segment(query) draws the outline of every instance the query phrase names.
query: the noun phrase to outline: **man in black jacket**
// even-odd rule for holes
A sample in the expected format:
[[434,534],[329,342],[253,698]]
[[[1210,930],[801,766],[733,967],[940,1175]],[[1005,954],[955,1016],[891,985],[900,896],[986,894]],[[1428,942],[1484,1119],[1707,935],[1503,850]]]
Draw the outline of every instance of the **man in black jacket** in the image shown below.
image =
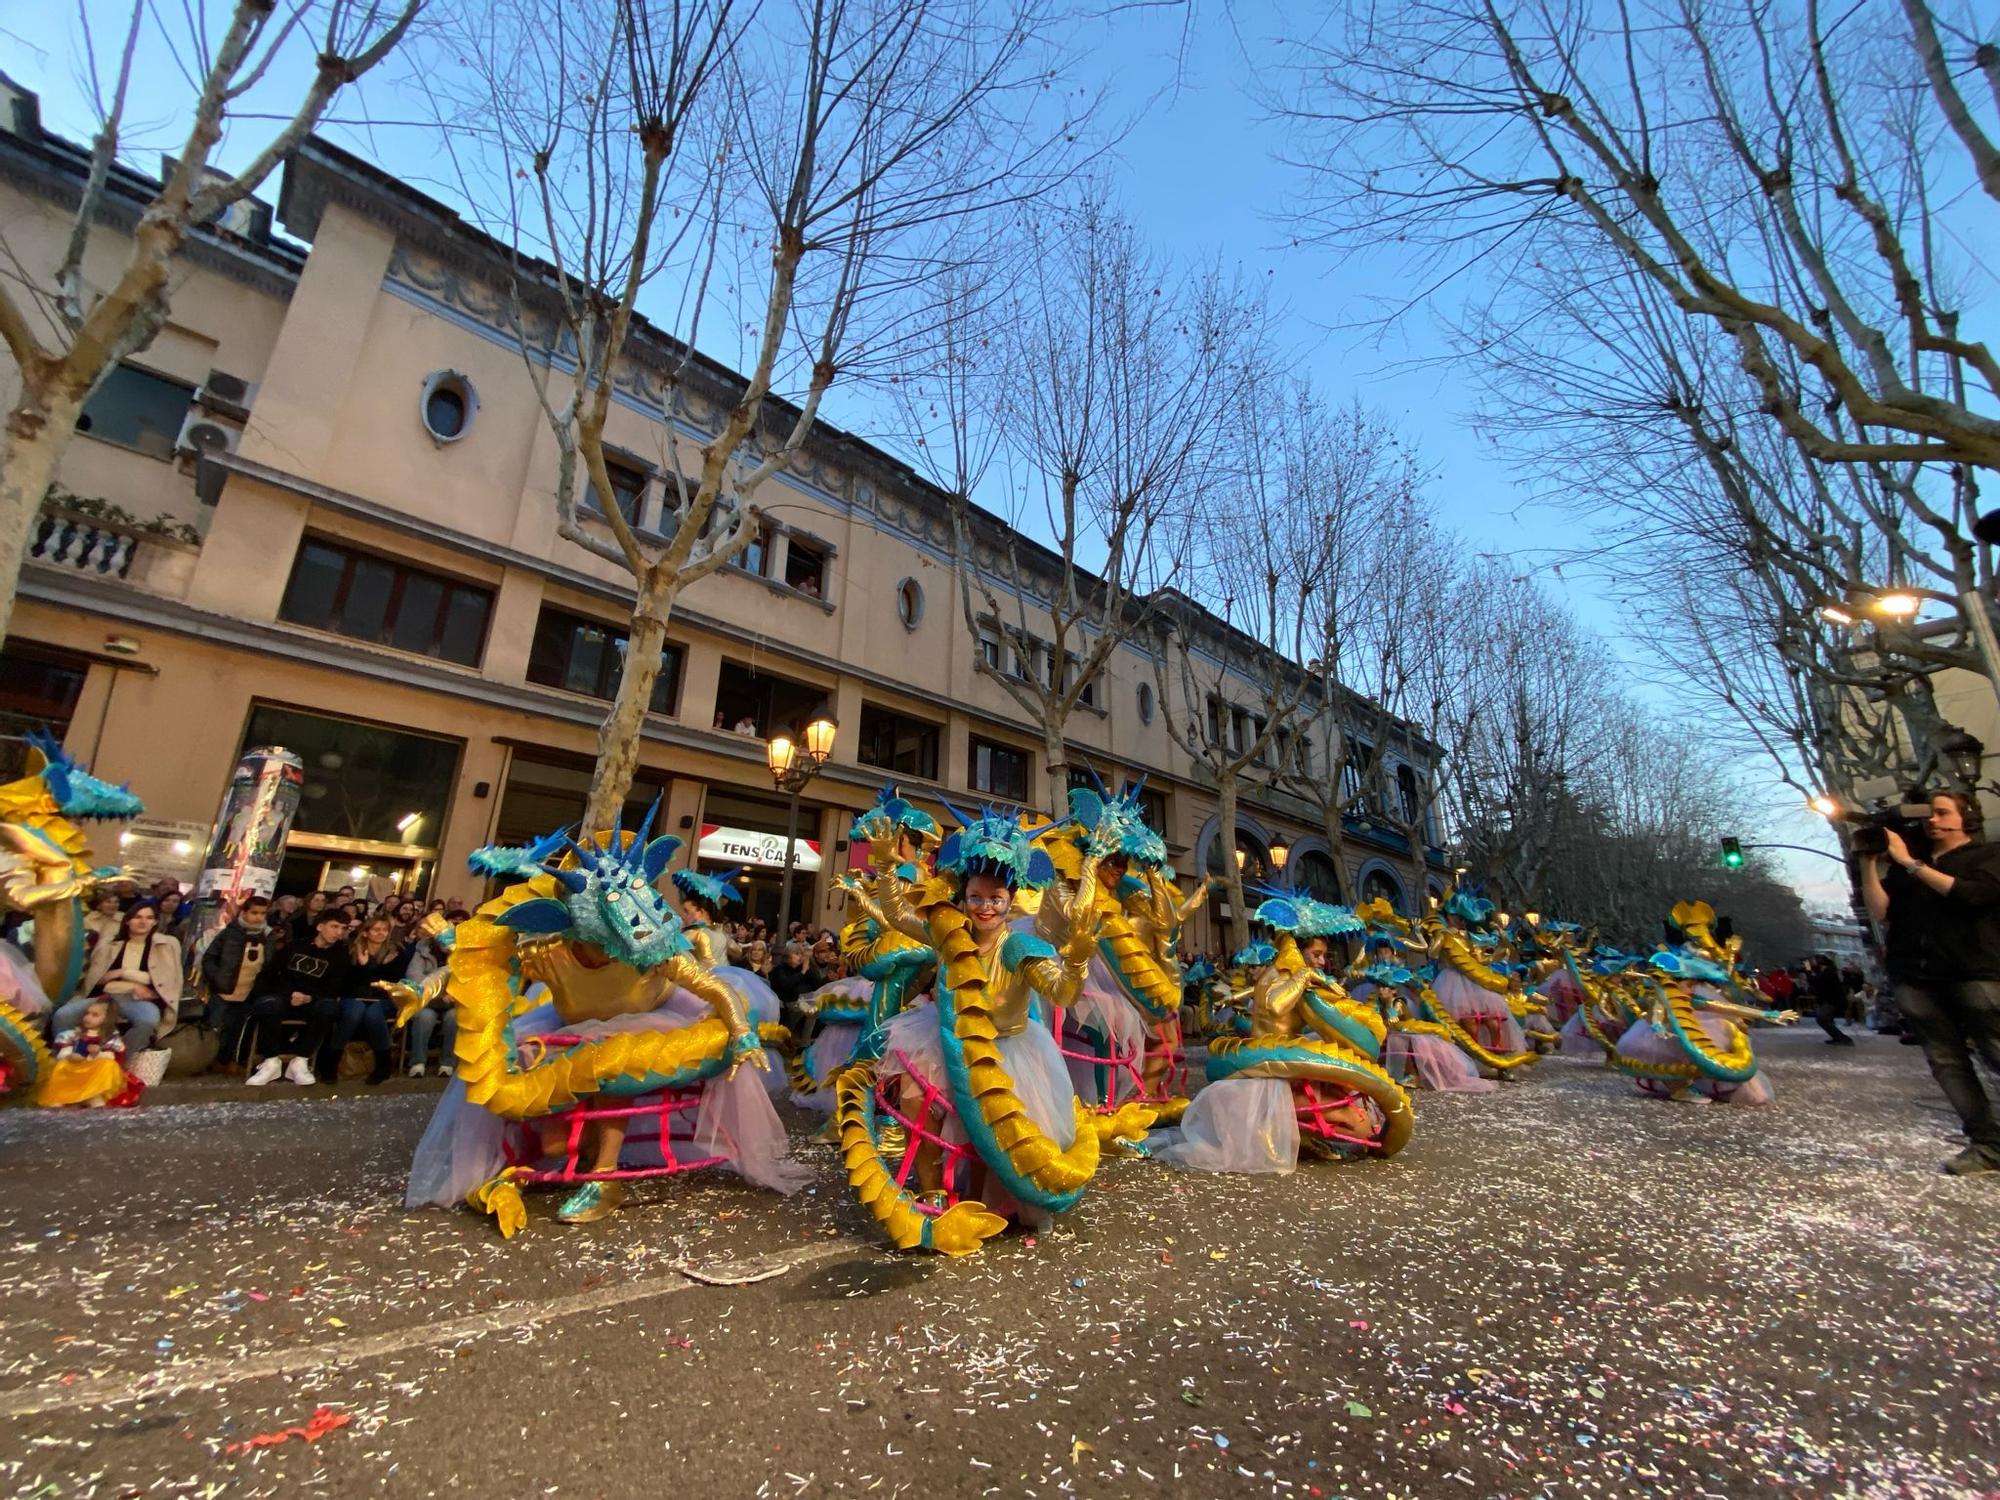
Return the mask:
[[1935,1078],[1959,1116],[1970,1145],[1942,1167],[1954,1175],[2000,1170],[2000,1122],[1976,1072],[1972,1055],[1976,1049],[1990,1067],[2000,1071],[2000,847],[1984,843],[1982,813],[1975,798],[1952,792],[1933,795],[1926,824],[1931,853],[1927,859],[1916,859],[1898,833],[1887,833],[1885,855],[1861,861],[1864,900],[1873,919],[1888,924],[1888,959],[1897,1004],[1906,1023],[1916,1030]]
[[780,1002],[782,1020],[795,1031],[800,1026],[799,1001],[802,995],[820,986],[821,982],[808,965],[808,950],[804,942],[792,941],[784,945],[782,962],[773,968],[767,979]]
[[332,909],[320,913],[311,942],[290,947],[279,960],[266,964],[256,987],[252,1006],[262,1061],[246,1082],[257,1087],[273,1083],[281,1074],[296,1085],[311,1085],[315,1080],[308,1060],[316,1055],[339,1016],[340,1001],[347,989],[349,964],[345,942],[346,918]]
[[235,919],[216,935],[202,955],[199,969],[208,997],[207,1020],[220,1037],[215,1071],[234,1072],[240,1070],[242,1044],[258,979],[266,962],[275,961],[276,932],[268,920],[271,904],[265,896],[246,897]]

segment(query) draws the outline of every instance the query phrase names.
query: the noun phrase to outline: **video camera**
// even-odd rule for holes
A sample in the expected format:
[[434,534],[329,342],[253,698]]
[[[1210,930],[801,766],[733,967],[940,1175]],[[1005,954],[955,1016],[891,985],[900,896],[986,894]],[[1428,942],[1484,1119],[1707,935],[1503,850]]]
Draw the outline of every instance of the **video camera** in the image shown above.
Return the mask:
[[1842,798],[1833,819],[1852,828],[1849,843],[1855,855],[1872,858],[1886,853],[1887,835],[1892,830],[1904,840],[1914,858],[1925,858],[1930,849],[1926,822],[1931,807],[1916,789],[1899,788],[1886,780],[1856,785],[1854,802]]

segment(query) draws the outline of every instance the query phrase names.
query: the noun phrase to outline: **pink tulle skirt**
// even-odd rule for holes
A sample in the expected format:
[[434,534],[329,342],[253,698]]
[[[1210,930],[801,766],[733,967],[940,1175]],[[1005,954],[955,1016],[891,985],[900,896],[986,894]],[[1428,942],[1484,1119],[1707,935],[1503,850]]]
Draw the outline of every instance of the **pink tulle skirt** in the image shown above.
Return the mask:
[[1545,1002],[1545,1012],[1552,1025],[1559,1028],[1566,1024],[1584,998],[1583,992],[1574,977],[1565,969],[1557,969],[1546,978],[1537,989]]
[[1434,992],[1453,1017],[1484,1049],[1501,1054],[1514,1054],[1529,1050],[1525,1034],[1509,1009],[1505,997],[1487,990],[1448,967],[1442,967],[1433,985]]
[[[1689,1058],[1678,1042],[1643,1016],[1631,1024],[1618,1040],[1617,1047],[1620,1056],[1639,1064],[1685,1063]],[[1767,1079],[1759,1072],[1742,1084],[1733,1084],[1703,1076],[1690,1085],[1694,1091],[1707,1094],[1718,1102],[1758,1105],[1771,1103],[1775,1095]],[[1720,1017],[1699,1014],[1698,1019],[1708,1037],[1719,1049],[1730,1045],[1729,1023]],[[1640,1079],[1642,1092],[1665,1093],[1670,1087],[1653,1080]]]
[[1471,1059],[1454,1044],[1442,1037],[1425,1034],[1410,1034],[1391,1030],[1385,1045],[1384,1065],[1393,1077],[1406,1080],[1413,1076],[1420,1087],[1437,1091],[1479,1093],[1492,1091],[1500,1087],[1496,1081],[1481,1077]]
[[41,1016],[51,1008],[49,1000],[42,988],[27,955],[12,943],[0,941],[0,999],[27,1017]]
[[1299,1133],[1291,1086],[1282,1079],[1236,1078],[1209,1083],[1194,1097],[1177,1127],[1152,1132],[1147,1143],[1155,1159],[1177,1168],[1222,1173],[1285,1175],[1297,1169]]
[[[1105,1038],[1114,1057],[1132,1060],[1132,1066],[1112,1066],[1107,1071],[1112,1104],[1122,1103],[1139,1091],[1133,1068],[1140,1066],[1152,1032],[1141,1012],[1127,998],[1107,963],[1100,957],[1092,958],[1081,992],[1065,1015],[1066,1027],[1087,1028]],[[1067,1064],[1074,1093],[1092,1107],[1105,1103],[1099,1081],[1099,1070],[1087,1061],[1070,1058]],[[1064,1051],[1084,1051],[1085,1043],[1072,1034],[1063,1041]]]

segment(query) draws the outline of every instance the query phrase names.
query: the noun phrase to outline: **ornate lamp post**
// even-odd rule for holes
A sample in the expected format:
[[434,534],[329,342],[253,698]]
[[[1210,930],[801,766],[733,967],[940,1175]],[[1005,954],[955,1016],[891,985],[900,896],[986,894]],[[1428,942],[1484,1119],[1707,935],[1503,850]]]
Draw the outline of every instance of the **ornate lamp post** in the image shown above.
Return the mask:
[[767,765],[777,789],[789,794],[785,860],[781,881],[779,924],[788,935],[795,859],[800,793],[830,757],[838,727],[831,715],[822,711],[805,726],[802,739],[780,732],[767,741]]

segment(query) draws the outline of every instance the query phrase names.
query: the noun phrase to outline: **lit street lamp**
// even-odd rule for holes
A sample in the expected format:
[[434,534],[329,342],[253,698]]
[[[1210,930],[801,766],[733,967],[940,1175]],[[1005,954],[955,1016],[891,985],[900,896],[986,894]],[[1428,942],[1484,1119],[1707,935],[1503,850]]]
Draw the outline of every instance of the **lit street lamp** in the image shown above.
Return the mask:
[[1291,851],[1288,845],[1280,839],[1275,841],[1270,845],[1269,852],[1272,865],[1277,871],[1283,871],[1286,865]]
[[789,802],[784,866],[781,881],[779,924],[788,933],[795,858],[800,793],[831,755],[838,725],[831,715],[821,711],[804,729],[803,742],[786,733],[774,734],[767,743],[767,766],[778,790],[789,793]]

